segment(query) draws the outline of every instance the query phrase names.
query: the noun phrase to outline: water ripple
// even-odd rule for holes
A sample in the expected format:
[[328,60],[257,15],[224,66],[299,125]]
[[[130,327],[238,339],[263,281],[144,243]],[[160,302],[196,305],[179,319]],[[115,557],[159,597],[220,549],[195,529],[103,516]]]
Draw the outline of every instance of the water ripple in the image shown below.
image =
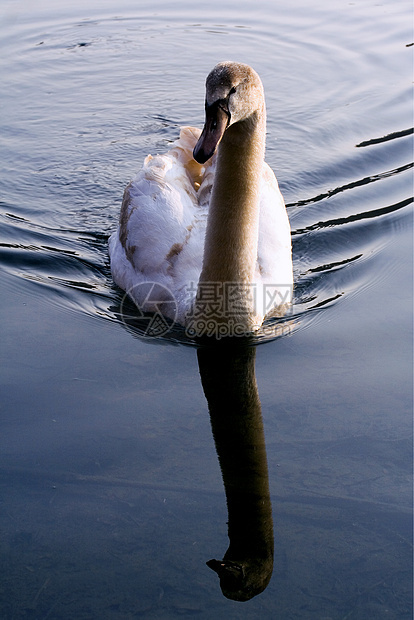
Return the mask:
[[[231,38],[234,52],[243,60],[247,41],[253,56],[248,60],[263,76],[268,98],[269,163],[278,171],[291,222],[295,279],[294,302],[291,315],[273,323],[298,329],[323,311],[381,278],[384,270],[377,267],[382,247],[398,240],[398,226],[409,227],[412,162],[407,164],[407,146],[414,129],[392,130],[397,116],[403,125],[409,90],[401,80],[378,92],[375,74],[384,45],[395,45],[392,34],[399,25],[398,17],[390,17],[388,33],[371,34],[372,57],[361,57],[361,39],[352,35],[352,45],[331,40],[331,22],[318,19],[321,10],[316,8],[312,22],[305,21],[301,33],[289,27],[292,12],[282,8],[269,24],[256,17],[252,7],[238,21],[225,15],[219,27],[212,12],[196,24],[175,10],[166,24],[148,12],[112,18],[104,12],[83,21],[66,19],[64,9],[40,31],[37,23],[22,22],[18,37],[6,37],[12,69],[4,76],[5,108],[10,122],[2,121],[3,149],[2,195],[8,198],[0,204],[0,264],[4,278],[40,298],[47,289],[47,300],[65,310],[100,320],[122,321],[120,310],[124,294],[112,283],[107,248],[108,235],[115,229],[123,188],[149,151],[161,152],[176,135],[178,125],[202,123],[203,79],[180,100],[180,88],[171,89],[171,79],[177,79],[177,54],[182,54],[183,71],[178,86],[194,82],[192,39],[216,41],[217,54],[224,54]],[[279,23],[278,70],[267,52]],[[388,57],[406,63],[406,48],[398,47]],[[178,327],[165,338],[188,343]],[[383,74],[393,80],[394,64],[382,66]],[[141,327],[136,322],[127,327],[139,337]],[[34,77],[32,86],[24,87],[25,74]],[[283,117],[279,112],[279,93],[283,93]],[[302,82],[291,68],[301,66]],[[150,38],[153,52],[149,57],[145,47]],[[272,136],[282,134],[276,150]],[[324,73],[313,71],[315,66],[323,67]],[[126,95],[121,86],[126,84],[130,90]],[[168,44],[174,53],[164,54]],[[337,62],[342,63],[339,81]],[[363,135],[381,136],[362,140]]]

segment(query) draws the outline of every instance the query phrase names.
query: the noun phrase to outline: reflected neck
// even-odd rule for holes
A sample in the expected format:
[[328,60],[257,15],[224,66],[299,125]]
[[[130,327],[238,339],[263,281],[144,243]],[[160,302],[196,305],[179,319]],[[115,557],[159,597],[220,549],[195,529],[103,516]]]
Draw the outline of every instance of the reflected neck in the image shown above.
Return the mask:
[[[255,347],[250,347],[228,350],[220,348],[198,349],[198,358],[203,387],[209,407],[212,429],[225,487],[228,511],[228,532],[230,543],[222,561],[212,560],[207,564],[219,574],[223,593],[230,598],[245,600],[263,591],[269,582],[273,568],[273,526],[265,442],[260,402],[255,377]],[[235,581],[234,570],[240,573]]]

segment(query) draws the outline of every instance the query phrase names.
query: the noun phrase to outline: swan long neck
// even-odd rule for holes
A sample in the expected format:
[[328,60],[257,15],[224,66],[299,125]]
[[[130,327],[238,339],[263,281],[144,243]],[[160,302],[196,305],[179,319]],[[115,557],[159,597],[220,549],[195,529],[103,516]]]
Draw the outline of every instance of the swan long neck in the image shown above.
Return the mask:
[[229,282],[252,283],[257,259],[260,187],[265,147],[266,117],[264,101],[262,108],[247,119],[231,125],[225,132],[218,150],[215,178],[209,210],[202,270],[199,282]]

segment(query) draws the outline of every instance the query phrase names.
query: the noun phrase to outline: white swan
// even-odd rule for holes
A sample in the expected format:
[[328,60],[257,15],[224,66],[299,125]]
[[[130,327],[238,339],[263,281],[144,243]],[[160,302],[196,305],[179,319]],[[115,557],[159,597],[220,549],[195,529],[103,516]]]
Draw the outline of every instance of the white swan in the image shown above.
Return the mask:
[[[208,76],[206,82],[206,117],[203,131],[189,127],[181,128],[180,137],[165,155],[147,156],[141,170],[125,191],[121,210],[118,230],[110,237],[109,246],[113,279],[135,302],[141,309],[159,313],[202,334],[206,325],[237,326],[240,334],[257,331],[266,316],[284,313],[291,300],[293,284],[290,229],[283,199],[273,172],[264,161],[266,122],[265,102],[262,84],[256,71],[241,63],[225,62],[217,65]],[[150,297],[151,286],[144,283],[157,283]]]

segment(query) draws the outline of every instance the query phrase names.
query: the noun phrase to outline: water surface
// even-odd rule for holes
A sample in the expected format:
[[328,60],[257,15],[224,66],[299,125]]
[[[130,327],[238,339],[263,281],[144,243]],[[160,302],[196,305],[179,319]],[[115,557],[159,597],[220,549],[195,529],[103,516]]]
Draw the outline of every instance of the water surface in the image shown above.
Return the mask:
[[[293,9],[281,3],[211,3],[206,6],[108,2],[96,4],[6,3],[1,10],[1,248],[2,319],[1,500],[1,615],[5,618],[198,618],[408,619],[412,617],[412,222],[411,3],[298,2]],[[144,337],[142,326],[125,324],[119,314],[123,295],[111,282],[106,240],[116,226],[123,189],[148,153],[164,152],[182,125],[203,125],[204,78],[215,63],[228,58],[251,64],[263,78],[268,112],[267,161],[277,174],[291,220],[296,291],[289,335],[277,328],[255,348],[227,350],[229,374],[215,379],[217,360],[205,358],[175,329],[159,339]],[[223,558],[229,546],[227,520],[233,548],[248,555],[261,548],[264,591],[243,603],[225,597],[207,560]],[[245,455],[235,469],[233,454]]]

